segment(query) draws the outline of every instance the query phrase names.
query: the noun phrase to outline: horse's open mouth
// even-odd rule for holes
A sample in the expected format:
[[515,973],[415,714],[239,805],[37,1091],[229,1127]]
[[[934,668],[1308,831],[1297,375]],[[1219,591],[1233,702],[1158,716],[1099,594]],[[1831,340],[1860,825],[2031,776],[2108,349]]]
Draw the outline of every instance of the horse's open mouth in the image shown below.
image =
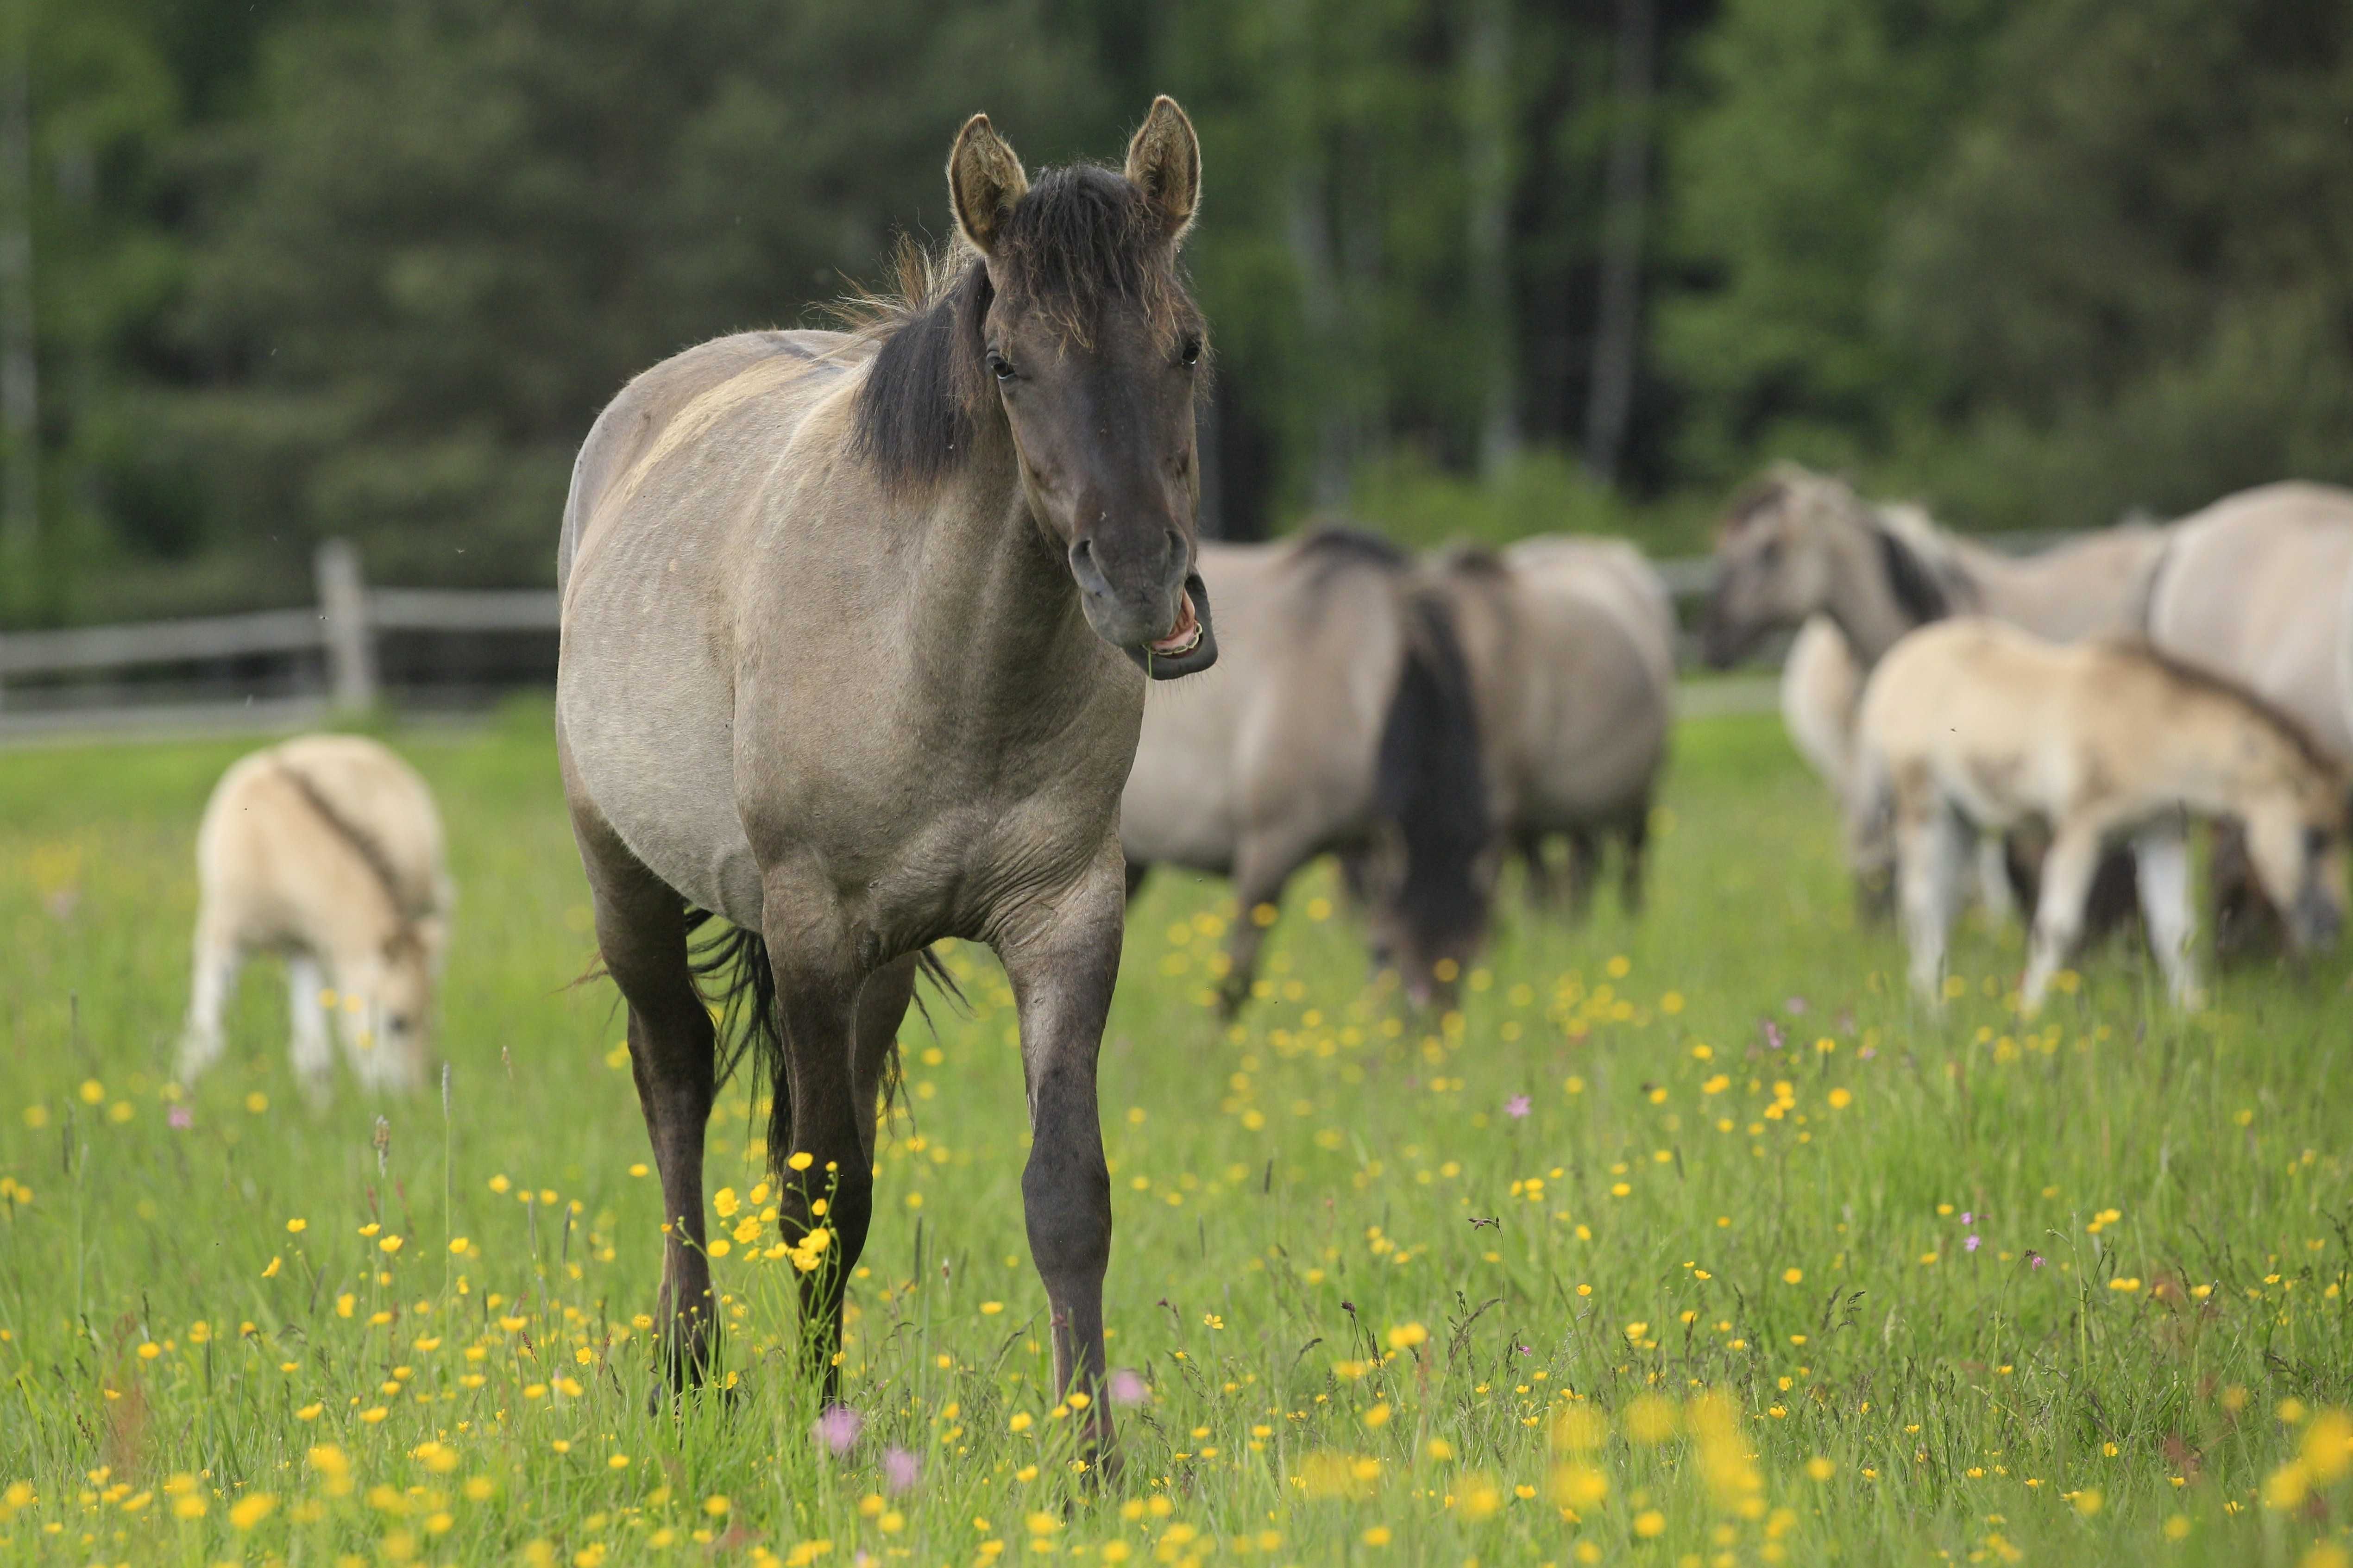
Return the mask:
[[1173,679],[1208,668],[1217,661],[1218,650],[1213,611],[1207,587],[1198,572],[1188,574],[1182,587],[1176,626],[1165,636],[1139,646],[1131,646],[1124,650],[1155,680]]
[[1161,658],[1176,658],[1191,653],[1199,644],[1204,634],[1190,592],[1184,592],[1181,595],[1177,624],[1167,636],[1151,642],[1147,647],[1154,656]]

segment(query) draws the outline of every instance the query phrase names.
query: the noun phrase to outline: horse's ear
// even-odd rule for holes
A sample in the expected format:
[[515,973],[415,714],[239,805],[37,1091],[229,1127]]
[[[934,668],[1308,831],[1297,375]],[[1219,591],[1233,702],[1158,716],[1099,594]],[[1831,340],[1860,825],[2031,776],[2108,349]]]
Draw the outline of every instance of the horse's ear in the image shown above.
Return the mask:
[[994,131],[986,114],[975,114],[963,127],[951,152],[947,172],[953,211],[965,237],[984,256],[991,254],[1007,218],[1029,188],[1028,178],[1014,150]]
[[1165,95],[1156,98],[1144,124],[1135,132],[1126,154],[1125,177],[1142,190],[1166,224],[1172,240],[1181,237],[1192,220],[1198,197],[1200,178],[1200,153],[1198,137],[1188,118],[1174,100]]

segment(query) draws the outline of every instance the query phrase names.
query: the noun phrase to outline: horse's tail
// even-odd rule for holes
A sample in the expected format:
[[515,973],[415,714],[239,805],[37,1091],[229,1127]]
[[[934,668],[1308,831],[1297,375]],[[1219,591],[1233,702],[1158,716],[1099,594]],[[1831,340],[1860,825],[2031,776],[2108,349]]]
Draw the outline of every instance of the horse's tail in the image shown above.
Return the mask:
[[1378,743],[1376,797],[1380,815],[1396,827],[1403,843],[1405,865],[1396,907],[1427,952],[1475,940],[1485,925],[1487,900],[1477,866],[1493,834],[1472,682],[1451,609],[1440,590],[1419,585],[1404,591],[1404,658]]
[[[779,1165],[789,1152],[792,1110],[783,1022],[773,967],[763,938],[757,931],[729,925],[705,932],[713,919],[709,911],[690,908],[686,916],[691,970],[707,1004],[717,1008],[718,1055],[715,1081],[723,1086],[748,1057],[752,1061],[755,1083],[765,1081],[772,1089],[767,1145],[771,1165]],[[918,955],[918,970],[958,1005],[964,1000],[960,987],[940,959],[927,948]],[[903,1079],[896,1038],[890,1046],[881,1080],[884,1111],[895,1103]]]

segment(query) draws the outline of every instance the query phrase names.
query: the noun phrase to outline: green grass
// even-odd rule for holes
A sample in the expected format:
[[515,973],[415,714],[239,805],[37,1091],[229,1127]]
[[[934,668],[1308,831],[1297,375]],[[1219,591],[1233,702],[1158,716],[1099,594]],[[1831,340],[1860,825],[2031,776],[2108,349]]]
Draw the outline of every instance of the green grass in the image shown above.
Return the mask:
[[[1320,869],[1294,887],[1271,949],[1266,996],[1230,1031],[1204,1006],[1224,888],[1166,877],[1136,910],[1102,1072],[1119,1228],[1108,1294],[1112,1359],[1150,1385],[1122,1418],[1127,1469],[1104,1488],[1071,1484],[1070,1421],[1056,1416],[1018,1206],[1023,1100],[1008,993],[984,952],[959,950],[974,1007],[907,1026],[908,1110],[891,1129],[845,1365],[864,1434],[839,1459],[813,1446],[811,1396],[790,1371],[790,1264],[723,1258],[733,1400],[648,1412],[659,1213],[608,990],[572,986],[592,952],[542,708],[475,735],[396,734],[442,798],[462,900],[443,1015],[448,1094],[375,1107],[343,1079],[331,1110],[306,1110],[287,1066],[278,967],[249,971],[225,1060],[170,1126],[169,1056],[185,995],[194,821],[233,744],[94,749],[0,755],[0,1560],[68,1563],[851,1561],[1406,1563],[2343,1563],[2348,1371],[2345,963],[2225,976],[2207,1014],[2168,1014],[2139,956],[2121,947],[2086,960],[2084,985],[2030,1026],[2009,1008],[2019,939],[1970,929],[1957,950],[1966,994],[1936,1023],[1905,1003],[1894,939],[1854,930],[1828,808],[1767,719],[1687,725],[1662,815],[1651,914],[1630,924],[1610,902],[1580,931],[1513,914],[1457,1019],[1426,1031],[1394,1014]],[[738,1091],[713,1121],[710,1185],[750,1194],[757,1124]],[[920,1462],[913,1488],[886,1496],[888,1447]]]

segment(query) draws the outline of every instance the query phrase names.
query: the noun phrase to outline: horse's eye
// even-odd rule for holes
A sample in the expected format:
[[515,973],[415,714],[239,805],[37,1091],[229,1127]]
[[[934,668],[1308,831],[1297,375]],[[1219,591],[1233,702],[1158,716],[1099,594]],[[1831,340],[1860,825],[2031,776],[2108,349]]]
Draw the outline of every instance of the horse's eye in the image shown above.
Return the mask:
[[1181,362],[1187,368],[1198,367],[1202,350],[1202,344],[1198,337],[1188,337],[1183,343],[1181,351]]
[[389,1018],[388,1026],[391,1032],[396,1034],[404,1034],[408,1030],[410,1021],[406,1015],[396,1014]]
[[999,382],[1008,382],[1014,378],[1016,373],[1013,363],[998,353],[991,350],[987,356],[987,363],[992,373]]

